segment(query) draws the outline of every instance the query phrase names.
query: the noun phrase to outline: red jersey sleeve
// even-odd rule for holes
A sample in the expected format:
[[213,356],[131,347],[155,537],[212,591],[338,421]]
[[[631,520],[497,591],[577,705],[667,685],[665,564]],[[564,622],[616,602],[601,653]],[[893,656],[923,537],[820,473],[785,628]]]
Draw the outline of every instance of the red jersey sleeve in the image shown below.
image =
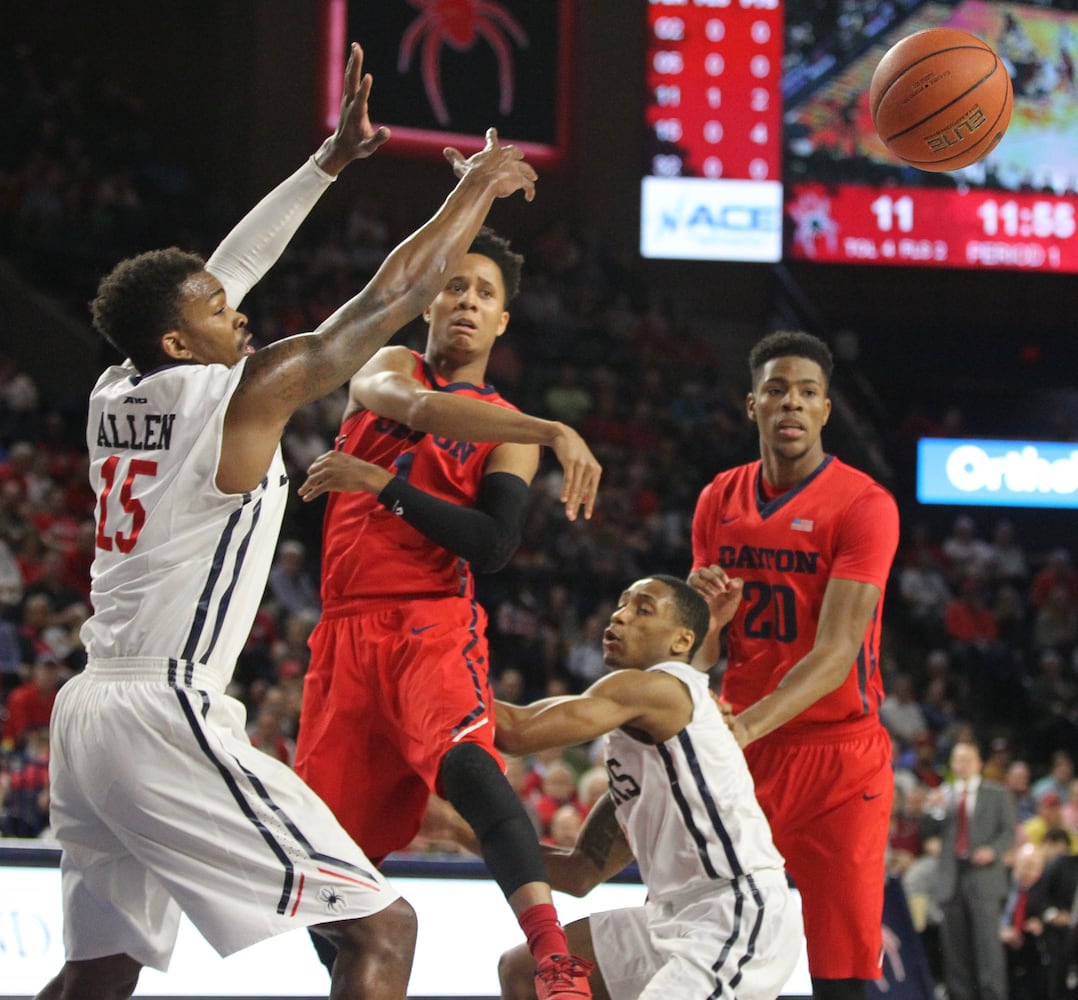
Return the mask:
[[899,541],[899,518],[897,506],[891,494],[874,484],[854,499],[848,508],[836,534],[835,557],[830,577],[874,584],[884,592]]

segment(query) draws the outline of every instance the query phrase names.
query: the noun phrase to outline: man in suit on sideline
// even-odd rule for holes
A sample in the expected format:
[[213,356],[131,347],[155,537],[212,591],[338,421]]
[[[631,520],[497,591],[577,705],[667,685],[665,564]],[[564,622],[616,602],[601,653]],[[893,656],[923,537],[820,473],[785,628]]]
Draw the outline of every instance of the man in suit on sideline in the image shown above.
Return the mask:
[[999,934],[1002,907],[1009,890],[1009,877],[1002,857],[1013,847],[1016,821],[1012,802],[1004,786],[981,778],[982,760],[978,748],[971,743],[956,743],[949,762],[956,781],[943,797],[939,875],[936,890],[943,914],[941,928],[944,974],[949,1000],[1007,1000],[1007,983],[1004,954]]

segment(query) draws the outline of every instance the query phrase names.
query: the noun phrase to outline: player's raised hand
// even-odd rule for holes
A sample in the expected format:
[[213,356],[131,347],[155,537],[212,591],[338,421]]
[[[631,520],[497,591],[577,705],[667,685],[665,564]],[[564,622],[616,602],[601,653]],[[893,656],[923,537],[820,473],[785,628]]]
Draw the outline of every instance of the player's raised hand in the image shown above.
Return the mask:
[[571,521],[576,519],[578,512],[582,506],[585,519],[591,519],[602,469],[600,464],[577,432],[567,425],[560,425],[560,431],[551,445],[563,470],[563,481],[560,499],[565,504],[566,516]]
[[486,133],[486,143],[483,149],[467,158],[458,150],[452,147],[445,148],[443,153],[452,166],[456,175],[461,178],[472,173],[479,173],[493,183],[495,196],[502,199],[522,189],[527,202],[534,200],[537,175],[533,167],[525,161],[523,152],[514,145],[499,146],[496,128],[490,127]]
[[391,132],[385,127],[374,128],[368,115],[368,101],[373,82],[371,75],[362,73],[363,51],[358,43],[352,42],[345,72],[344,86],[336,132],[324,142],[316,157],[316,161],[322,169],[335,176],[354,160],[368,157],[389,139]]
[[694,571],[688,576],[688,583],[704,597],[708,604],[711,615],[712,628],[723,628],[733,617],[742,599],[744,581],[740,578],[731,578],[718,564],[712,564]]

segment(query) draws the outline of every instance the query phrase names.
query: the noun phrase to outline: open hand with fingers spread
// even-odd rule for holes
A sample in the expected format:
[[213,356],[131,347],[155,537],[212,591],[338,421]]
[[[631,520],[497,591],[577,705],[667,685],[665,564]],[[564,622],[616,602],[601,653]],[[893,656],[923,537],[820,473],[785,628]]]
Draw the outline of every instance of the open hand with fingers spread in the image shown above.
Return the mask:
[[363,51],[358,43],[352,42],[345,77],[338,123],[334,134],[325,140],[314,159],[320,168],[335,176],[353,160],[369,157],[389,139],[390,131],[384,126],[374,129],[368,114],[368,101],[373,82],[371,75],[362,73]]
[[506,197],[520,190],[524,191],[525,199],[530,202],[534,199],[537,175],[533,167],[525,161],[523,152],[514,145],[499,146],[496,128],[490,127],[486,133],[486,144],[483,149],[466,159],[459,150],[448,146],[444,151],[445,158],[452,164],[455,174],[461,179],[474,173],[487,179],[494,185],[495,197]]

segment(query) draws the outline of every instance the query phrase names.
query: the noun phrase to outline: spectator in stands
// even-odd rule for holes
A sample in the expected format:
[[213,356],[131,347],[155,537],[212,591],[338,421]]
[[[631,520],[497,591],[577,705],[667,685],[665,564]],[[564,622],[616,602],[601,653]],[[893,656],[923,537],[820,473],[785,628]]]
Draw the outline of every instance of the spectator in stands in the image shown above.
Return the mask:
[[1012,750],[1008,741],[1005,737],[1000,736],[992,739],[984,764],[982,775],[985,779],[994,781],[1000,784],[1005,784],[1007,771],[1013,758]]
[[[1031,843],[1036,846],[1040,846],[1048,829],[1063,828],[1062,801],[1057,792],[1049,790],[1037,799],[1037,810],[1034,815],[1019,826],[1018,839],[1019,843]],[[1078,853],[1078,832],[1067,831],[1071,842],[1071,853]]]
[[897,674],[890,683],[888,692],[879,709],[881,720],[888,732],[905,746],[913,745],[915,737],[929,729],[928,722],[916,698],[912,678],[906,674]]
[[946,569],[949,579],[959,588],[964,578],[971,575],[982,579],[990,569],[993,555],[991,546],[977,535],[976,525],[972,517],[965,514],[961,514],[956,517],[950,534],[943,540],[941,548],[946,564]]
[[1042,930],[1045,949],[1047,987],[1044,994],[1045,1000],[1068,1000],[1073,994],[1074,983],[1069,979],[1073,974],[1078,956],[1075,937],[1078,932],[1072,921],[1072,915],[1078,895],[1078,854],[1063,853],[1048,862],[1030,897],[1028,911],[1030,916],[1038,921]]
[[920,634],[922,641],[931,644],[939,642],[943,635],[943,610],[953,597],[953,592],[942,570],[927,548],[919,548],[912,553],[909,560],[898,571],[899,594],[912,624]]
[[1052,752],[1049,772],[1035,781],[1032,787],[1032,794],[1035,801],[1039,803],[1042,797],[1050,792],[1055,794],[1061,802],[1070,792],[1070,784],[1075,776],[1075,768],[1074,759],[1071,753],[1063,748]]
[[1006,683],[1011,681],[1012,654],[999,639],[998,625],[985,601],[983,578],[975,573],[967,573],[958,580],[956,597],[947,604],[944,613],[944,627],[953,661],[964,679],[971,710],[978,719],[982,721],[998,714],[998,709],[1013,693]]
[[1031,775],[1028,763],[1023,760],[1014,760],[1008,768],[1004,783],[1011,795],[1017,822],[1021,824],[1036,814],[1036,803],[1031,792]]
[[0,837],[37,838],[49,825],[49,737],[48,726],[31,729],[27,732],[23,751],[14,755],[13,763],[7,773],[0,772]]
[[1062,818],[1064,826],[1069,830],[1078,831],[1078,778],[1072,778],[1068,786],[1068,793],[1063,802],[1062,811]]
[[990,544],[991,552],[989,567],[990,578],[997,584],[1009,584],[1023,590],[1029,583],[1029,565],[1024,547],[1017,542],[1014,524],[1009,519],[1001,518],[995,524]]
[[550,819],[547,832],[541,839],[541,843],[561,847],[572,847],[576,842],[577,836],[583,823],[583,817],[580,811],[574,803],[568,803],[557,808]]
[[1035,610],[1046,604],[1052,591],[1058,586],[1065,587],[1072,603],[1078,603],[1078,572],[1073,565],[1070,550],[1058,546],[1050,552],[1046,563],[1033,577],[1030,592],[1030,603]]
[[268,580],[270,592],[284,614],[296,616],[318,616],[321,610],[318,588],[305,563],[306,549],[302,543],[294,539],[285,539],[278,548],[277,560],[271,568]]
[[1032,844],[1026,844],[1017,850],[1012,872],[1011,885],[1004,907],[1000,925],[1000,938],[1005,946],[1009,1000],[1045,1000],[1046,988],[1042,958],[1041,923],[1036,917],[1030,915],[1029,898],[1043,873],[1045,865],[1043,851]]
[[542,779],[540,795],[533,801],[544,835],[549,835],[552,820],[556,812],[564,805],[576,805],[576,776],[572,768],[565,761],[558,760],[548,765]]
[[580,368],[576,363],[566,362],[560,366],[557,381],[545,391],[544,400],[549,417],[579,429],[585,416],[592,409],[593,403],[591,392],[580,380]]
[[14,689],[8,697],[6,707],[6,716],[0,729],[0,742],[7,748],[21,749],[30,731],[41,728],[48,728],[56,696],[63,679],[59,662],[52,654],[45,654],[36,659],[30,669],[29,678]]
[[1033,652],[1038,653],[1047,650],[1055,650],[1064,658],[1068,657],[1078,641],[1078,601],[1073,600],[1066,585],[1060,583],[1050,589],[1046,595],[1043,602],[1036,610],[1033,617],[1031,643]]

